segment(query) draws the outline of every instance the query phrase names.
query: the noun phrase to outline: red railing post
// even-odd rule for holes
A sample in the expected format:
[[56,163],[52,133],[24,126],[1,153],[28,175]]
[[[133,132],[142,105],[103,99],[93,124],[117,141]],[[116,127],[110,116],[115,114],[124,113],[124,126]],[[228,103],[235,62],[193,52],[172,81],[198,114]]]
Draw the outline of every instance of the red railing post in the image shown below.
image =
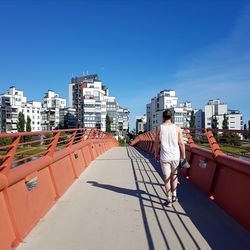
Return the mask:
[[76,136],[78,130],[76,129],[71,136],[71,137],[66,147],[70,147],[73,143]]
[[81,137],[80,142],[81,144],[85,139],[85,137],[87,133],[87,129],[84,129],[84,131]]
[[197,147],[197,146],[194,141],[190,133],[190,130],[186,128],[187,129],[184,129],[186,136],[188,140],[188,143],[191,149],[192,148]]
[[93,149],[94,149],[93,142],[93,138],[92,138],[94,134],[94,132],[95,132],[93,128],[92,128],[88,136],[87,140],[91,141],[90,142],[89,146],[87,147],[89,147],[89,151],[91,156],[91,161],[94,160],[94,156]]
[[205,131],[205,133],[207,137],[210,147],[215,157],[215,158],[220,155],[224,155],[224,154],[221,150],[218,143],[217,142],[211,130],[206,128]]
[[3,166],[3,170],[1,172],[2,174],[7,175],[8,175],[8,173],[10,169],[13,162],[17,147],[18,147],[20,140],[21,136],[19,135],[13,139],[12,144],[11,144],[9,149],[6,154],[7,158],[5,160],[2,165]]
[[46,155],[51,156],[49,157],[53,157],[54,153],[56,150],[57,145],[60,137],[61,132],[59,130],[53,137],[53,139],[52,139],[48,148],[48,151]]

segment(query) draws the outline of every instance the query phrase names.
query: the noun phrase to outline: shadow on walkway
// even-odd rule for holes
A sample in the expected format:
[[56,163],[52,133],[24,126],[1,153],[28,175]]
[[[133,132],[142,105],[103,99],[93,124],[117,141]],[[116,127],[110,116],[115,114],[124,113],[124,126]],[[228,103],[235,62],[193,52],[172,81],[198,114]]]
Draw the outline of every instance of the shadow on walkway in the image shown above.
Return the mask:
[[[142,218],[148,245],[148,250],[159,249],[158,241],[162,242],[166,249],[250,249],[250,234],[223,212],[218,206],[208,199],[201,193],[183,178],[179,177],[180,183],[178,187],[178,192],[179,202],[174,203],[173,208],[167,208],[162,205],[165,200],[165,193],[161,169],[159,163],[149,154],[132,147],[127,147],[127,160],[131,160],[131,166],[135,185],[135,189],[131,189],[119,187],[94,181],[88,181],[92,186],[127,195],[134,197],[138,199]],[[115,160],[113,159],[102,159],[105,160]],[[157,236],[154,235],[158,232]]]
[[[197,231],[203,236],[210,248],[215,249],[250,249],[250,233],[248,232],[230,217],[220,208],[213,202],[200,192],[189,182],[181,176],[179,176],[178,195],[179,199],[178,206],[173,206],[173,212],[175,212],[183,227],[180,231],[173,229],[177,234],[181,235],[182,230],[186,231],[196,247],[199,249],[205,249],[195,237],[195,233],[188,225],[180,214],[185,214],[190,220],[196,228]],[[127,149],[128,155],[132,163],[134,169],[139,161],[144,170],[146,168],[152,170],[151,173],[154,179],[157,179],[154,169],[163,179],[161,168],[159,162],[150,154],[138,149],[131,147]],[[185,243],[180,236],[177,236],[184,250],[187,249]],[[171,227],[175,226],[168,217]],[[183,210],[183,213],[179,213],[180,206]],[[160,186],[164,193],[164,185],[160,185]],[[135,179],[137,178],[135,174]],[[169,213],[169,210],[166,215]]]

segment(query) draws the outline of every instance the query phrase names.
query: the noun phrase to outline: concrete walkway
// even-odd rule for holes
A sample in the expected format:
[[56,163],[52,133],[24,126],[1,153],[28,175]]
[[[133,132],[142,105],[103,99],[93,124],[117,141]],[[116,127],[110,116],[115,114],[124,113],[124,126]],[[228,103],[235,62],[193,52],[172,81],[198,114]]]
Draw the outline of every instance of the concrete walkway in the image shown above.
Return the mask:
[[163,182],[161,178],[159,164],[150,156],[129,146],[129,148],[114,148],[99,157],[86,169],[80,177],[41,221],[18,248],[18,250],[99,250],[114,250],[182,249],[250,249],[250,234],[241,227],[228,216],[217,206],[198,191],[182,177],[178,189],[179,202],[174,203],[173,208],[165,208],[162,204],[165,198]]

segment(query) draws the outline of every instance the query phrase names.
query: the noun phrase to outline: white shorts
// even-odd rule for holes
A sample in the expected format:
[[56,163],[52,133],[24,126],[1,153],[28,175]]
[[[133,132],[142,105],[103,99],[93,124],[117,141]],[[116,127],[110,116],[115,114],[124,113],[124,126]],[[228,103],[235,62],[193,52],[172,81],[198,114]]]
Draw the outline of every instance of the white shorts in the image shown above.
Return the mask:
[[174,160],[176,161],[171,161],[167,162],[163,161],[159,162],[161,163],[161,168],[164,176],[167,178],[172,174],[177,174],[177,169],[179,164],[179,160]]

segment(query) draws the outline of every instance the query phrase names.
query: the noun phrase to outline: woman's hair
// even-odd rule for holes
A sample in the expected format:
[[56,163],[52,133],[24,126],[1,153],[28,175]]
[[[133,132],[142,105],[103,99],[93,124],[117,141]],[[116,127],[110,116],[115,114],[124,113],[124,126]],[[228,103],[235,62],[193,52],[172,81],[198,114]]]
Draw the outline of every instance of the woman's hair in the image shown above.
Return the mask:
[[167,120],[171,120],[172,118],[172,111],[170,109],[166,109],[163,113],[163,121],[165,122]]

